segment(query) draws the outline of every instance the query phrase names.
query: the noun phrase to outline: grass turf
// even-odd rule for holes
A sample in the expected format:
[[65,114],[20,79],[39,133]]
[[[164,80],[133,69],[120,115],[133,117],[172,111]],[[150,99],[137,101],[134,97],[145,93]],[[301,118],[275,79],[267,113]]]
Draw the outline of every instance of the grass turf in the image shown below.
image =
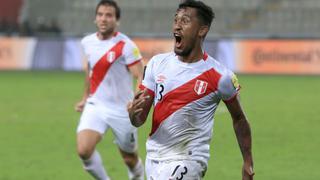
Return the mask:
[[[80,114],[74,112],[73,106],[81,98],[83,87],[83,74],[76,72],[44,72],[0,72],[0,180],[20,180],[24,179],[41,180],[83,180],[91,178],[82,170],[80,161],[76,155],[75,144],[75,131]],[[240,75],[239,79],[242,86],[241,95],[241,100],[245,111],[251,124],[253,137],[253,149],[256,175],[254,179],[265,180],[299,180],[303,179],[316,180],[320,179],[320,171],[318,171],[320,159],[319,151],[320,147],[320,119],[318,115],[320,111],[319,101],[320,83],[320,77],[316,76],[258,76]],[[241,172],[242,158],[233,131],[230,117],[222,102],[216,115],[214,135],[211,145],[211,157],[205,179],[233,180],[241,178]],[[127,179],[127,172],[116,147],[113,143],[113,137],[109,131],[98,148],[103,157],[106,168],[112,179],[119,180]],[[150,128],[150,120],[139,130],[139,153],[144,159],[145,153],[145,144]]]

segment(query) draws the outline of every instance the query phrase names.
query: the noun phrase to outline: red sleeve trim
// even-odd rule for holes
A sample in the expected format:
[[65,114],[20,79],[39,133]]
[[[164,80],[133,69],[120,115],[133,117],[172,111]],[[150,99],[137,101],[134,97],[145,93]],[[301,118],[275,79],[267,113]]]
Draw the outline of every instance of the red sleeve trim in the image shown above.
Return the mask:
[[139,88],[140,90],[144,90],[146,87],[141,84],[140,83]]
[[236,89],[237,92],[230,98],[226,100],[223,100],[226,104],[229,103],[233,102],[236,98],[239,93],[239,92],[241,88],[240,84]]
[[153,97],[154,97],[154,91],[153,91],[150,89],[141,84],[139,86],[140,91],[141,90],[145,90],[146,89],[148,94]]
[[133,66],[134,65],[142,61],[140,60],[142,59],[139,59],[133,62],[134,63],[127,64],[127,67]]
[[226,100],[223,100],[225,104],[227,104],[231,103],[235,100],[236,100],[239,92],[236,93],[230,98]]

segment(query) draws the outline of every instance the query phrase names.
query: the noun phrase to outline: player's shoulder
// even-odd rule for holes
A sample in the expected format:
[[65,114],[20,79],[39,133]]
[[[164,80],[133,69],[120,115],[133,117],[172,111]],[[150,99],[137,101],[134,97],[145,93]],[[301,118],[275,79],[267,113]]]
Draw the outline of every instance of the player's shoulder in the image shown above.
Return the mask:
[[133,43],[133,41],[130,37],[125,34],[121,32],[116,32],[116,33],[115,37],[118,38],[118,39],[123,41],[127,43]]
[[208,62],[216,72],[220,75],[219,82],[219,89],[234,89],[238,90],[240,88],[237,77],[232,70],[227,67],[221,63],[217,60],[210,56],[208,58]]
[[225,66],[217,60],[211,56],[209,54],[207,59],[208,60],[206,60],[209,65],[210,66],[217,72],[222,76],[227,75],[231,73],[233,73],[230,69]]
[[169,58],[170,60],[171,58],[174,54],[171,52],[167,52],[169,53],[163,53],[155,55],[148,61],[147,66],[148,67],[153,69],[155,68],[159,68],[163,63],[168,62]]
[[97,39],[97,37],[96,33],[91,33],[86,35],[81,39],[81,43],[84,44],[85,44],[96,39]]
[[163,53],[155,55],[151,58],[151,61],[155,61],[153,62],[158,63],[165,61],[167,61],[172,58],[176,56],[175,55],[173,52],[166,52],[168,53]]

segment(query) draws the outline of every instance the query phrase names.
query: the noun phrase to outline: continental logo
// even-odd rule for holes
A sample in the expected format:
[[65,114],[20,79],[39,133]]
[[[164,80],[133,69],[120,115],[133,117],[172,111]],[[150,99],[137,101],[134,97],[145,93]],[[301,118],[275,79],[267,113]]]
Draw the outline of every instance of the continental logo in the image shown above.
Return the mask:
[[281,51],[281,49],[266,50],[258,48],[253,51],[253,59],[255,63],[255,64],[259,65],[261,64],[270,62],[275,63],[284,63],[282,64],[289,63],[305,63],[320,62],[320,49],[309,50],[293,51],[291,52]]

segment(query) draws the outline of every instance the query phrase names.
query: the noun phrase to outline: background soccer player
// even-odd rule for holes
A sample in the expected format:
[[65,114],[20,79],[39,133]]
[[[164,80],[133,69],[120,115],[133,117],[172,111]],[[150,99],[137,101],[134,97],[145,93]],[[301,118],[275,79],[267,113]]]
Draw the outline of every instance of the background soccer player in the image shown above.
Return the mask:
[[120,17],[120,10],[116,2],[109,0],[101,0],[96,7],[96,13],[95,22],[97,26],[98,32],[84,37],[81,42],[88,60],[88,69],[86,73],[85,88],[83,98],[75,107],[76,111],[82,112],[81,118],[77,131],[77,150],[79,155],[83,162],[84,168],[95,178],[101,180],[105,180],[109,178],[104,168],[100,155],[95,149],[96,144],[100,142],[105,132],[111,127],[121,154],[125,162],[128,167],[129,179],[144,179],[144,169],[141,161],[137,154],[137,130],[130,123],[126,106],[129,100],[133,99],[132,84],[132,75],[138,79],[138,83],[141,83],[142,73],[142,63],[140,62],[141,56],[135,44],[126,36],[120,32],[116,32],[116,28]]
[[152,128],[147,144],[146,171],[148,179],[153,180],[182,179],[201,179],[204,175],[206,171],[209,157],[209,148],[212,135],[213,121],[214,114],[220,101],[223,100],[227,107],[233,119],[233,125],[242,154],[244,162],[242,180],[248,180],[253,179],[253,160],[251,150],[251,133],[249,124],[240,104],[238,97],[238,91],[240,87],[236,77],[233,73],[203,51],[202,46],[204,39],[210,28],[214,15],[212,9],[200,1],[186,0],[180,4],[176,12],[173,25],[173,35],[175,39],[174,52],[154,56],[149,62],[147,66],[141,88],[143,90],[138,93],[132,103],[128,108],[132,124],[138,127],[142,125],[145,121],[152,104],[154,105]]

